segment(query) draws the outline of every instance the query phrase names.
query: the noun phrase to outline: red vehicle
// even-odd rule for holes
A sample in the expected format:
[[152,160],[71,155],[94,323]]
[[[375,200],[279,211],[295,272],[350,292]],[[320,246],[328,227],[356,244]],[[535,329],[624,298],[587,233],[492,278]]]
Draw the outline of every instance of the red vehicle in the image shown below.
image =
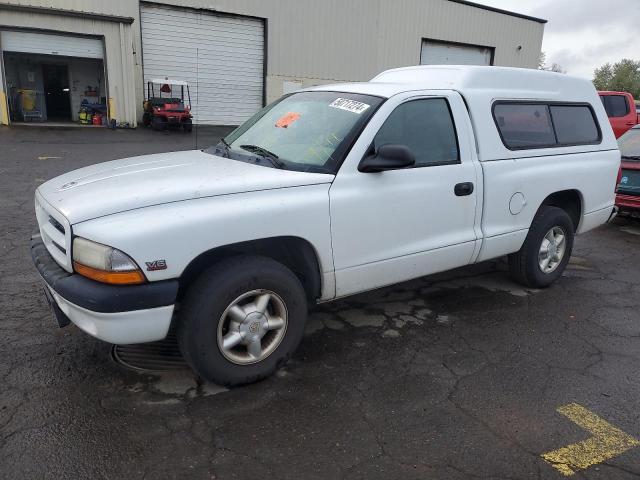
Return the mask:
[[192,117],[190,109],[190,105],[191,101],[188,83],[184,81],[166,79],[152,80],[148,82],[147,89],[147,99],[144,103],[143,125],[150,126],[155,130],[165,130],[172,127],[184,130],[186,132],[192,132]]
[[634,99],[631,94],[624,92],[600,91],[599,94],[608,116],[616,138],[619,138],[628,130],[639,123],[638,116]]
[[622,160],[616,193],[616,204],[620,209],[621,212],[626,212],[640,213],[640,125],[636,125],[625,133],[618,141],[621,150]]

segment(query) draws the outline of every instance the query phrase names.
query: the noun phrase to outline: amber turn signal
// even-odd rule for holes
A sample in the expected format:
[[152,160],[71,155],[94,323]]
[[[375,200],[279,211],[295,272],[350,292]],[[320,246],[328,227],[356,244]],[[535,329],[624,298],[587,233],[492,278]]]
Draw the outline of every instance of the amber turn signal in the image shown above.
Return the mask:
[[74,261],[74,270],[79,274],[87,278],[103,283],[119,285],[131,285],[144,283],[146,279],[143,273],[139,270],[127,271],[117,271],[113,272],[105,271],[86,266]]

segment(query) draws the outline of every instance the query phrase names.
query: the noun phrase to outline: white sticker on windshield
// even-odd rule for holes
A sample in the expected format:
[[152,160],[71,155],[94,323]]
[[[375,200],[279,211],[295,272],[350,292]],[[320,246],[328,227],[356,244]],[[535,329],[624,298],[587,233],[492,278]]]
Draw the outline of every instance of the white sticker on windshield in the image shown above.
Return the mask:
[[348,111],[359,115],[368,109],[370,105],[360,102],[348,99],[338,98],[329,105],[331,107],[340,109]]

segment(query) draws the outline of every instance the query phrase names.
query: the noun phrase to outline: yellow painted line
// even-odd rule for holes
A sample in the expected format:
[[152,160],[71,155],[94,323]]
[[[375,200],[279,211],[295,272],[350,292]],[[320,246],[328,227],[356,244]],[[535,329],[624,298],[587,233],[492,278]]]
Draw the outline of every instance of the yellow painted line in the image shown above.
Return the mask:
[[543,459],[549,463],[561,473],[566,476],[571,476],[579,470],[583,470],[595,465],[606,461],[627,451],[632,448],[640,445],[640,441],[607,422],[579,404],[573,403],[558,408],[557,411],[582,428],[592,434],[591,438],[541,455]]

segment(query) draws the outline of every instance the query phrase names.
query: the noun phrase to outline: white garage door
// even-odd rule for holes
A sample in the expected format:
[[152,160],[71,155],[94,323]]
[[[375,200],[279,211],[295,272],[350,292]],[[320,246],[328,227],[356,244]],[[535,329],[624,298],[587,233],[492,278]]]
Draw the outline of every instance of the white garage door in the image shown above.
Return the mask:
[[214,125],[237,125],[245,121],[263,105],[264,68],[264,24],[258,19],[221,15],[194,10],[164,7],[142,3],[141,18],[145,88],[147,80],[166,77],[189,81],[195,123]]
[[88,58],[103,59],[103,44],[102,40],[89,38],[50,34],[35,33],[18,31],[2,31],[0,34],[0,45],[4,51],[26,53],[54,55]]
[[420,65],[491,65],[493,49],[492,48],[469,45],[464,45],[424,40],[422,45]]

